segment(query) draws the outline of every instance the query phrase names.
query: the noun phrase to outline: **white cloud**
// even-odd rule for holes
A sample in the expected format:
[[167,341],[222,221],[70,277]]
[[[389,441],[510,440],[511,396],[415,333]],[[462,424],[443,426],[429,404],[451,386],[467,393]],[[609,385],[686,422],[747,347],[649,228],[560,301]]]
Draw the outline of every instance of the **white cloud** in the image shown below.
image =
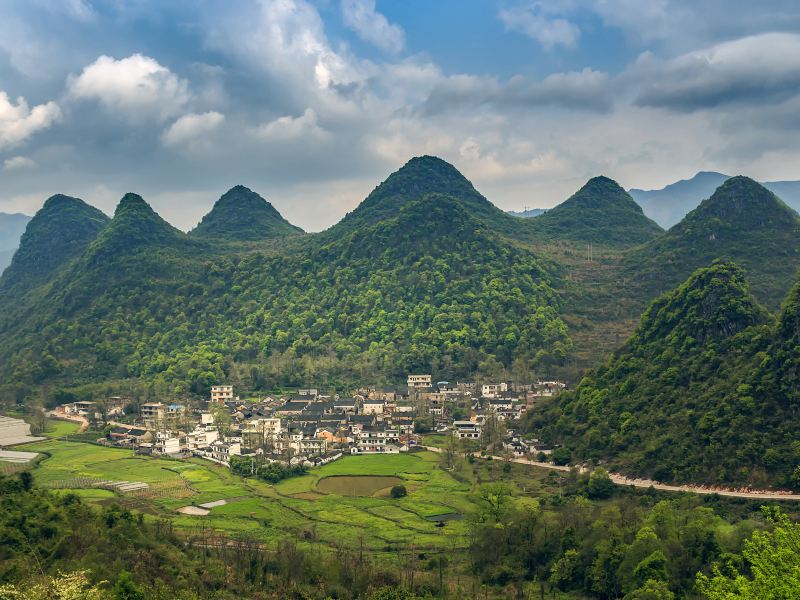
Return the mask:
[[24,98],[19,97],[14,105],[6,92],[0,90],[0,148],[11,147],[24,141],[34,134],[49,127],[62,116],[59,106],[52,101],[30,108]]
[[178,77],[154,59],[137,53],[119,60],[103,55],[93,63],[85,67],[78,77],[70,77],[67,84],[69,97],[75,99],[91,99],[99,101],[110,113],[136,121],[148,118],[164,120],[180,112],[190,99],[187,81]]
[[398,25],[389,23],[384,15],[376,11],[375,0],[342,0],[341,4],[343,19],[346,26],[354,31],[364,40],[385,51],[395,53],[399,52],[405,47],[405,33]]
[[182,116],[169,126],[162,136],[162,141],[167,145],[176,145],[193,140],[214,130],[223,122],[225,118],[223,114],[213,111],[200,114],[191,113]]
[[643,54],[629,70],[626,75],[639,89],[636,101],[637,105],[663,107],[681,111],[688,111],[728,104],[755,102],[763,109],[769,100],[783,100],[800,94],[800,35],[787,33],[764,33],[718,44],[705,49],[687,53],[665,61],[649,53]]
[[676,27],[688,16],[686,10],[667,0],[595,0],[591,3],[593,11],[601,17],[606,24],[618,27],[624,30],[644,39],[655,39],[664,38],[674,34]]
[[226,54],[231,55],[274,77],[286,80],[299,90],[287,89],[285,93],[296,91],[311,92],[315,90],[326,90],[334,86],[351,84],[363,79],[356,66],[342,54],[333,50],[327,38],[323,21],[315,7],[305,0],[260,0],[253,3],[255,8],[239,10],[220,15],[210,27],[207,41],[208,45]]
[[514,77],[503,85],[493,78],[468,75],[458,75],[441,79],[433,88],[425,102],[425,111],[429,114],[438,114],[451,111],[460,106],[494,105],[505,108],[511,107],[532,109],[550,106],[566,109],[576,109],[605,112],[611,109],[614,97],[611,81],[607,73],[586,68],[581,71],[554,73],[539,81],[521,76]]
[[317,115],[315,111],[309,108],[299,117],[284,116],[262,125],[255,130],[256,137],[266,141],[282,141],[295,140],[301,138],[312,138],[319,139],[323,137],[327,137],[327,132],[317,124]]
[[557,46],[574,47],[580,36],[580,31],[578,27],[568,20],[551,14],[546,4],[542,2],[533,2],[526,4],[503,9],[499,13],[499,17],[505,26],[507,30],[516,31],[525,35],[536,41],[546,50],[550,50]]
[[37,164],[29,158],[22,156],[16,156],[6,159],[4,162],[4,170],[9,171],[30,168],[34,167]]

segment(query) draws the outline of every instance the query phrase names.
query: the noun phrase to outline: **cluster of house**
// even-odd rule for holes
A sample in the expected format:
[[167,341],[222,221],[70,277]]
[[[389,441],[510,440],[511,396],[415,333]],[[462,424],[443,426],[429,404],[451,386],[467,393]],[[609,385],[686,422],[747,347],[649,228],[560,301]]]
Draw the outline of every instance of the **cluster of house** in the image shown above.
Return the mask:
[[[123,423],[106,415],[123,417],[123,407],[135,405],[130,399],[116,398],[103,405],[104,419],[109,428],[104,443],[134,448],[141,452],[174,456],[194,455],[228,465],[232,456],[262,455],[265,459],[295,464],[319,465],[343,454],[379,454],[404,452],[416,443],[415,419],[429,417],[437,431],[452,431],[458,438],[480,440],[485,419],[516,420],[535,405],[536,399],[559,392],[565,386],[558,382],[542,382],[526,385],[500,383],[477,386],[473,383],[431,382],[431,375],[409,375],[406,386],[398,388],[361,388],[351,395],[326,394],[314,388],[302,389],[286,397],[268,397],[243,402],[229,385],[211,387],[210,401],[201,409],[191,409],[184,405],[155,402],[140,403],[132,423]],[[59,408],[66,414],[81,414],[99,418],[97,403],[76,402]],[[453,413],[464,415],[462,420],[453,420]]]

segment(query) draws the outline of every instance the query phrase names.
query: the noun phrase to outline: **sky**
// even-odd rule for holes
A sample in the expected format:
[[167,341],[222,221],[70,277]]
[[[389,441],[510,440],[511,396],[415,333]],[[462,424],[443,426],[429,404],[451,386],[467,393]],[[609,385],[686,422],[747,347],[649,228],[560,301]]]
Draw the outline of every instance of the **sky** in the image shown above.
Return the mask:
[[554,206],[576,191],[587,179],[603,173],[627,188],[658,188],[702,170],[748,175],[761,180],[800,179],[800,5],[794,0],[549,0],[46,0],[3,0],[0,4],[0,211],[33,214],[54,192],[77,196],[110,214],[126,191],[138,192],[165,218],[181,229],[190,230],[228,188],[241,183],[260,193],[293,223],[315,232],[336,223],[379,183],[413,156],[434,154],[454,164],[489,199],[504,210]]

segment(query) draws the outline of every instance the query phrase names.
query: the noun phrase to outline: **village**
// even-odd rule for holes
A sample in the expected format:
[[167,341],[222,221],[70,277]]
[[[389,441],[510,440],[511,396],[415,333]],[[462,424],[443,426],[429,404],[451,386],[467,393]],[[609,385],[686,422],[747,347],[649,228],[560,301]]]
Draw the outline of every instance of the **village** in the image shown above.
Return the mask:
[[295,393],[240,400],[231,384],[212,386],[208,400],[194,407],[184,404],[149,401],[138,403],[127,397],[113,397],[99,401],[78,401],[58,406],[49,415],[54,418],[80,422],[105,434],[96,441],[104,445],[129,448],[138,453],[178,458],[193,456],[230,466],[233,457],[251,457],[260,464],[271,463],[308,468],[323,465],[348,454],[397,454],[423,444],[425,435],[448,435],[465,447],[477,449],[490,444],[514,456],[544,459],[552,449],[533,438],[516,435],[512,426],[542,399],[558,394],[566,388],[560,381],[540,381],[530,384],[503,382],[485,384],[433,382],[430,374],[412,374],[407,377],[407,385],[396,388],[361,387],[352,394],[327,394],[315,388],[298,389]]

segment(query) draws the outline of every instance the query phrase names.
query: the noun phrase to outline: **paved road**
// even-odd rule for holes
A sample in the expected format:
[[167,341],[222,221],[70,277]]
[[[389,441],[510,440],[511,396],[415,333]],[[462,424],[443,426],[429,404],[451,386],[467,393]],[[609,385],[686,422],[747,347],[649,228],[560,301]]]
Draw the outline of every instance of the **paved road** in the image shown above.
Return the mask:
[[[794,494],[787,492],[780,492],[764,490],[754,490],[746,491],[731,489],[714,488],[702,486],[688,485],[668,485],[644,479],[631,479],[623,475],[615,473],[609,473],[611,480],[618,485],[634,486],[640,488],[651,488],[671,492],[685,492],[708,495],[715,494],[722,496],[767,500],[800,501],[800,494]],[[571,467],[558,465],[521,458],[511,458],[510,462],[560,471],[569,471]],[[441,453],[442,449],[430,446],[422,446],[427,450]],[[504,461],[503,457],[493,456],[493,460]],[[475,453],[476,457],[480,458],[480,454]]]

